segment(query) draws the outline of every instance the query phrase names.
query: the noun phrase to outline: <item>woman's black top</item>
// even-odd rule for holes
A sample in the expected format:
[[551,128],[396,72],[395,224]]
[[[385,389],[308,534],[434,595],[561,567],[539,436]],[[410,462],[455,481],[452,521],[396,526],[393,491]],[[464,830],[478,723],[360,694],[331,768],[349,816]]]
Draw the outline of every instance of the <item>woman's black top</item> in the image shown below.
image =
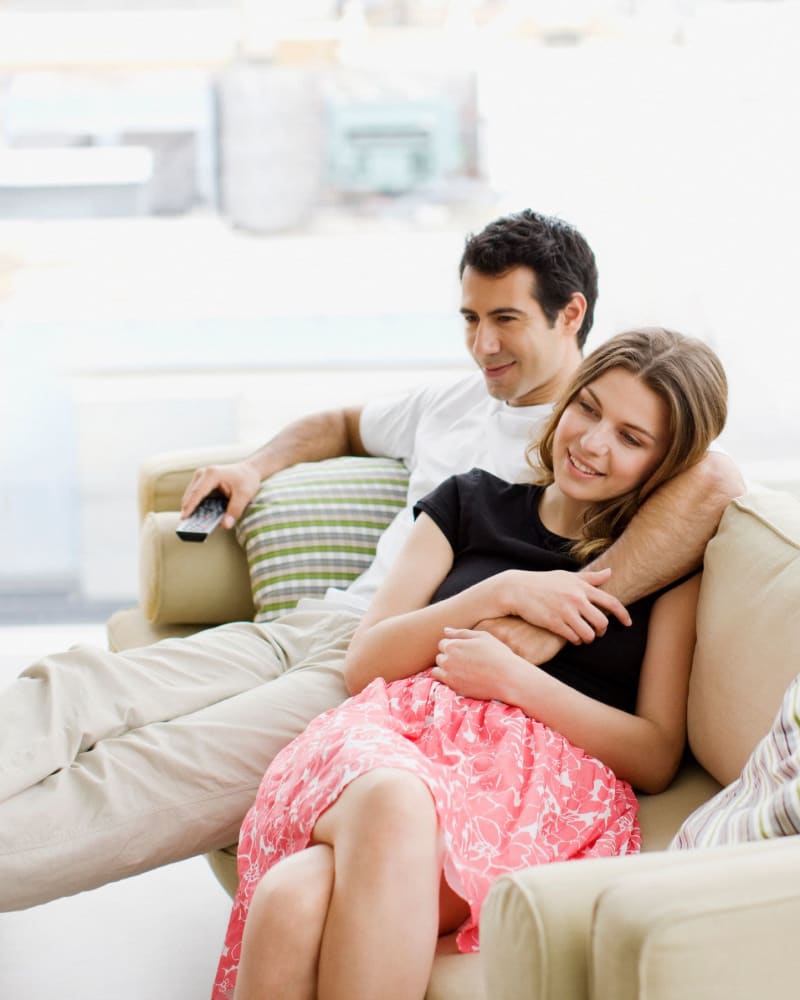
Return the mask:
[[[508,569],[544,571],[557,569],[577,571],[581,564],[568,554],[572,541],[549,532],[541,522],[538,509],[544,487],[527,484],[510,484],[479,468],[451,477],[418,501],[414,508],[415,517],[422,511],[431,517],[446,537],[454,552],[454,565],[433,596],[432,603],[447,598],[488,577]],[[628,609],[634,624],[625,627],[610,615],[606,634],[585,645],[566,644],[550,661],[539,665],[541,669],[574,688],[600,701],[629,712],[635,711],[639,676],[646,646],[649,616],[658,592],[634,603]]]

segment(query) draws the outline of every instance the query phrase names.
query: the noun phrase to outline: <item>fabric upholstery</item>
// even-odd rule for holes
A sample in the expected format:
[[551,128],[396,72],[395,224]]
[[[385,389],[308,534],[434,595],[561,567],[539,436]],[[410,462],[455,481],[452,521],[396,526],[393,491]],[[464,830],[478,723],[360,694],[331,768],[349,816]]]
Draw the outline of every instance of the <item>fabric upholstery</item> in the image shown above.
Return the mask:
[[661,1000],[707,1000],[712,997],[741,1000],[763,994],[767,974],[770,992],[791,997],[800,972],[800,951],[790,943],[800,920],[800,901],[795,878],[800,850],[792,837],[757,844],[733,845],[692,852],[654,851],[632,856],[574,861],[538,867],[498,878],[487,897],[481,920],[481,944],[486,994],[494,1000],[641,1000],[645,997]]
[[797,651],[800,647],[800,500],[792,495],[764,489],[734,500],[726,510],[717,533],[707,546],[697,619],[697,644],[691,676],[688,709],[689,744],[697,761],[724,787],[737,779],[749,755],[772,724],[787,687],[798,671]]
[[665,791],[652,795],[637,793],[639,804],[639,820],[642,837],[642,851],[649,852],[666,850],[685,818],[720,790],[719,784],[693,760],[686,760],[671,784]]
[[623,877],[600,893],[594,906],[591,939],[591,995],[616,1000],[708,1000],[712,998],[743,1000],[768,994],[774,997],[797,996],[800,956],[796,945],[800,903],[795,876],[798,854],[792,842],[787,840],[685,853],[669,852],[654,858],[681,859],[683,864],[648,867],[633,865],[626,869]]
[[202,543],[184,542],[174,533],[180,517],[176,511],[150,513],[144,520],[141,531],[140,564],[140,603],[148,621],[157,626],[180,625],[214,625],[234,621],[252,620],[254,612],[246,560],[233,532],[218,528]]

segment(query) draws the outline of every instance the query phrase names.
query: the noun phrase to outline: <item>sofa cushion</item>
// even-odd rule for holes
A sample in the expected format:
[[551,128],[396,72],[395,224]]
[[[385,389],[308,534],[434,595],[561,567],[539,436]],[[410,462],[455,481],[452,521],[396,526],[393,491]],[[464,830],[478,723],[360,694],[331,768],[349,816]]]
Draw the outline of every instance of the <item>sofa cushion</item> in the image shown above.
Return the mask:
[[689,816],[670,846],[679,849],[751,841],[800,833],[800,674],[789,685],[771,730],[760,742],[748,760],[739,778]]
[[737,779],[749,755],[769,730],[787,687],[798,671],[797,651],[800,647],[800,500],[790,494],[761,488],[733,501],[724,514],[717,533],[707,546],[697,619],[697,643],[690,683],[688,711],[689,743],[695,757],[723,787]]
[[687,817],[696,809],[720,791],[720,784],[694,761],[687,757],[671,784],[665,791],[655,794],[636,793],[640,808],[638,816],[642,839],[642,852],[665,851]]
[[293,608],[301,597],[321,597],[329,587],[345,588],[370,565],[381,532],[406,504],[408,474],[404,465],[394,459],[343,457],[317,462],[299,464],[267,478],[237,524],[237,537],[247,556],[256,621],[268,621]]

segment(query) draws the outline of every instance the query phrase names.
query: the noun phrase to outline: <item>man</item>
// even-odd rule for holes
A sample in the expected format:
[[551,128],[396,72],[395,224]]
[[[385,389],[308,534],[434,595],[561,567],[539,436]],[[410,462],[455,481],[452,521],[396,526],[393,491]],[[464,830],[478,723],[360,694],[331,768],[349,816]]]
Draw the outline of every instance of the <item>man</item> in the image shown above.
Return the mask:
[[[349,454],[380,454],[405,459],[410,469],[409,506],[384,533],[371,568],[345,592],[331,592],[267,624],[239,623],[122,654],[81,648],[37,662],[0,695],[0,909],[21,908],[232,843],[270,759],[314,717],[347,696],[340,672],[344,651],[372,592],[403,540],[412,502],[447,476],[479,465],[511,481],[525,475],[525,450],[536,423],[542,420],[578,365],[592,319],[598,284],[594,256],[582,235],[563,222],[527,211],[495,221],[467,242],[460,266],[466,344],[481,373],[448,386],[370,403],[362,408],[312,415],[289,426],[243,463],[198,470],[184,496],[183,514],[217,485],[230,496],[225,525],[232,526],[265,477],[298,462]],[[703,463],[654,494],[618,543],[601,558],[604,571],[574,575],[534,625],[514,618],[481,623],[534,663],[549,659],[564,641],[589,641],[605,629],[608,613],[626,619],[624,604],[684,574],[698,562],[728,500],[742,490],[738,473],[723,455],[707,455]]]

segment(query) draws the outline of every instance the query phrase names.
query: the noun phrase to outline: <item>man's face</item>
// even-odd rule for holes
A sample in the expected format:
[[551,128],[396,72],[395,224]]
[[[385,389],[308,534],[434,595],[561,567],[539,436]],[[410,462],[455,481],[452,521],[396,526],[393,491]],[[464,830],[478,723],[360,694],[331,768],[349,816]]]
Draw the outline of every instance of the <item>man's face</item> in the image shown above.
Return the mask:
[[486,276],[467,266],[462,277],[461,312],[464,318],[467,347],[483,374],[489,394],[516,406],[554,402],[566,385],[580,360],[580,353],[577,346],[574,310],[569,306],[550,323],[534,296],[536,289],[536,272],[525,266],[517,267],[500,276]]

